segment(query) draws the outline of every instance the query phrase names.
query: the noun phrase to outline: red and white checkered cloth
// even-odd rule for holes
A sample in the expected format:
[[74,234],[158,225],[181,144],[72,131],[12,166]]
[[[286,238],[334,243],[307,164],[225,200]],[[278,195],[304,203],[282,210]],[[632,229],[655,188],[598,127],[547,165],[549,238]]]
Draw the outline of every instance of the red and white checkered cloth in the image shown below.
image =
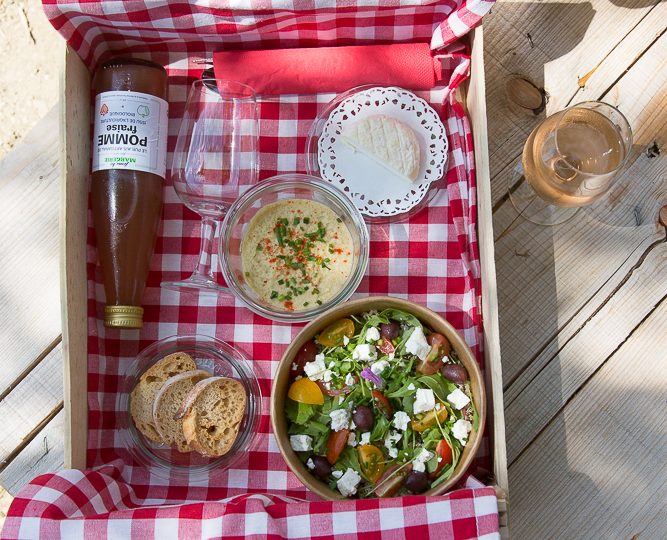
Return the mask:
[[[495,537],[498,530],[497,508],[493,488],[468,487],[441,497],[405,497],[400,499],[323,502],[306,490],[285,465],[270,429],[268,408],[272,376],[282,353],[302,326],[275,323],[254,314],[230,297],[207,298],[161,290],[160,281],[184,278],[193,270],[198,256],[200,219],[180,202],[167,177],[163,219],[144,299],[144,328],[140,331],[105,329],[102,324],[104,294],[90,215],[88,243],[88,466],[96,472],[67,471],[39,477],[20,492],[9,511],[2,537],[73,537],[83,533],[141,537],[192,536],[343,536],[353,538],[373,532],[379,537]],[[102,2],[44,0],[47,17],[90,67],[111,54],[130,54],[159,62],[168,69],[170,110],[168,156],[170,162],[189,85],[203,71],[192,59],[210,58],[215,50],[226,49],[429,41],[449,76],[449,85],[420,94],[431,102],[444,120],[449,136],[449,169],[437,195],[427,207],[405,223],[370,225],[371,241],[369,268],[355,296],[385,294],[411,299],[440,313],[461,332],[482,365],[479,263],[476,230],[476,195],[471,133],[465,113],[451,91],[467,76],[469,58],[466,48],[454,40],[480,21],[492,2],[456,0],[213,0],[189,3],[152,1]],[[242,349],[251,360],[264,396],[259,436],[248,454],[230,470],[214,472],[205,482],[187,483],[181,478],[161,479],[150,475],[145,468],[131,464],[118,435],[117,395],[120,376],[140,350],[158,339],[177,334],[213,335]],[[282,172],[305,171],[304,147],[310,123],[333,96],[322,94],[260,99],[260,144],[262,179]],[[473,474],[489,468],[488,445],[483,445]]]

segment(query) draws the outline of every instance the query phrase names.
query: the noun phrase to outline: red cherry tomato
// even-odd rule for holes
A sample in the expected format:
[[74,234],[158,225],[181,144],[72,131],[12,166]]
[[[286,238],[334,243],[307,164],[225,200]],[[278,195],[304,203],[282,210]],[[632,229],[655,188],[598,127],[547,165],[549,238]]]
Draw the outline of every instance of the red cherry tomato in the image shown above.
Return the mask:
[[412,469],[412,464],[409,464],[401,469],[399,472],[395,472],[402,466],[395,464],[386,469],[384,473],[377,483],[376,485],[375,494],[381,498],[394,496],[399,491],[403,484],[407,475]]
[[348,386],[344,386],[340,389],[332,388],[327,389],[322,381],[316,381],[322,392],[327,395],[332,397],[336,396],[349,394],[353,389],[352,387]]
[[335,464],[346,446],[349,434],[349,429],[343,429],[339,431],[332,431],[327,441],[326,446],[327,451],[326,456],[328,461],[331,465]]
[[300,375],[303,375],[304,371],[304,365],[309,362],[313,361],[318,352],[318,348],[314,341],[307,341],[297,352],[295,355],[291,365],[289,374],[291,379],[293,379]]
[[428,345],[431,345],[431,349],[425,359],[421,361],[417,367],[417,372],[426,375],[431,375],[437,373],[443,365],[443,357],[448,355],[451,350],[451,346],[446,337],[438,333],[431,333],[427,338]]
[[385,354],[390,354],[395,352],[395,349],[391,341],[385,338],[383,338],[381,342],[377,347],[379,350]]
[[429,475],[432,480],[436,478],[442,469],[447,465],[451,464],[453,459],[452,449],[451,448],[445,439],[441,439],[438,443],[436,447],[436,454],[440,459],[434,472]]
[[378,390],[373,390],[372,393],[376,407],[385,415],[390,419],[393,414],[393,407],[388,399],[383,393]]

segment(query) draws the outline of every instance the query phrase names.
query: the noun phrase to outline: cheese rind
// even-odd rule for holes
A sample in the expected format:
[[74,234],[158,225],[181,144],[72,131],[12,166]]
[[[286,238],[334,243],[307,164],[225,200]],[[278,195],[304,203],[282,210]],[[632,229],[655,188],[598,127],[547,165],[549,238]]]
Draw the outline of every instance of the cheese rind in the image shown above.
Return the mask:
[[360,151],[386,167],[412,182],[416,181],[420,168],[420,149],[418,140],[413,130],[403,123],[393,118],[383,115],[374,115],[356,123],[343,134],[343,139],[356,150]]

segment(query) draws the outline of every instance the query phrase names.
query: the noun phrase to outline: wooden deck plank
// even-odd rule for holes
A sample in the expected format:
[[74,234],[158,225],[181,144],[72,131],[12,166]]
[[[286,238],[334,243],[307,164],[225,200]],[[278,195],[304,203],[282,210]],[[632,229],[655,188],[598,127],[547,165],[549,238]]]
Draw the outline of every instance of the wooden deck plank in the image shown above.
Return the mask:
[[6,465],[6,461],[15,454],[16,449],[29,442],[26,438],[34,434],[34,428],[61,405],[63,400],[62,351],[62,346],[60,343],[0,403],[0,416],[3,420],[3,428],[0,434],[0,470]]
[[[510,478],[512,510],[511,519],[513,537],[517,539],[552,538],[630,538],[639,533],[641,539],[662,539],[667,528],[667,418],[665,354],[667,347],[667,300],[663,300],[582,389],[573,396],[563,411],[552,420],[534,442],[510,468]],[[579,341],[582,352],[588,345],[588,341]]]
[[508,463],[512,463],[562,408],[567,401],[580,389],[605,360],[620,346],[635,327],[641,323],[667,295],[667,242],[662,241],[651,248],[639,266],[631,272],[622,286],[568,342],[562,343],[560,348],[530,384],[519,393],[513,401],[506,405],[506,420],[508,425],[521,427],[507,432]]
[[514,382],[567,325],[568,321],[577,316],[587,318],[598,306],[593,302],[601,287],[612,291],[625,274],[617,270],[623,266],[631,266],[636,263],[627,256],[641,256],[648,246],[663,237],[664,232],[657,224],[657,215],[661,206],[667,203],[667,155],[651,159],[642,151],[650,140],[666,143],[667,108],[658,102],[658,96],[667,101],[667,96],[659,90],[667,86],[667,69],[659,69],[667,64],[663,52],[667,46],[666,33],[632,67],[608,93],[609,100],[624,100],[623,109],[633,127],[638,144],[630,156],[627,168],[619,178],[608,199],[582,211],[572,220],[555,228],[545,228],[533,225],[519,218],[509,202],[502,203],[494,215],[499,290],[501,339],[503,349],[504,381],[508,385]]
[[4,469],[0,473],[0,483],[9,493],[14,494],[35,477],[48,472],[54,472],[63,468],[64,460],[64,411],[61,410],[42,430],[38,432],[32,440],[18,456]]
[[[508,78],[518,75],[526,77],[549,94],[545,113],[551,114],[562,109],[571,103],[598,98],[631,65],[639,51],[649,45],[664,20],[665,2],[636,0],[619,5],[602,0],[583,3],[499,2],[485,19],[487,38],[485,57],[487,68],[487,96],[489,115],[489,147],[492,158],[492,193],[494,205],[506,192],[506,184],[528,134],[545,115],[533,116],[515,112],[508,104],[504,88]],[[583,94],[579,80],[592,72]],[[509,144],[509,138],[516,139],[516,147]],[[512,129],[524,132],[522,138]],[[499,175],[493,171],[505,171]]]
[[3,308],[0,317],[0,349],[3,353],[3,368],[0,372],[0,393],[9,387],[25,370],[61,333],[58,260],[59,254],[58,222],[59,204],[58,111],[55,106],[0,164],[0,199],[2,206],[0,221],[1,256],[0,261],[0,304]]

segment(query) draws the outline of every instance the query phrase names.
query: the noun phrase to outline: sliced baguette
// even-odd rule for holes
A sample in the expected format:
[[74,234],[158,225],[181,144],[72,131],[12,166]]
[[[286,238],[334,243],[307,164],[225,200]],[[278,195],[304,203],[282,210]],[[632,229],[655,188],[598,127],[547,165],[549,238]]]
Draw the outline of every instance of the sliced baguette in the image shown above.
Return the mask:
[[374,115],[356,123],[343,134],[343,140],[355,150],[361,153],[410,182],[415,182],[420,169],[420,148],[418,140],[413,130],[403,123],[393,118],[383,115]]
[[196,383],[211,376],[209,372],[201,370],[195,370],[181,373],[167,379],[156,394],[153,405],[153,420],[157,431],[163,442],[175,447],[178,451],[184,453],[193,450],[187,442],[183,433],[182,422],[176,415],[189,393]]
[[195,384],[184,402],[178,415],[182,416],[184,436],[191,448],[204,456],[215,457],[222,456],[230,450],[238,435],[240,425],[246,411],[246,393],[244,387],[239,381],[223,377],[210,377]]
[[141,376],[139,381],[133,390],[130,397],[130,414],[137,429],[150,440],[159,443],[163,442],[156,428],[153,418],[153,404],[157,393],[166,380],[182,372],[196,370],[196,365],[193,359],[185,353],[178,352],[167,356],[153,365],[145,372]]

